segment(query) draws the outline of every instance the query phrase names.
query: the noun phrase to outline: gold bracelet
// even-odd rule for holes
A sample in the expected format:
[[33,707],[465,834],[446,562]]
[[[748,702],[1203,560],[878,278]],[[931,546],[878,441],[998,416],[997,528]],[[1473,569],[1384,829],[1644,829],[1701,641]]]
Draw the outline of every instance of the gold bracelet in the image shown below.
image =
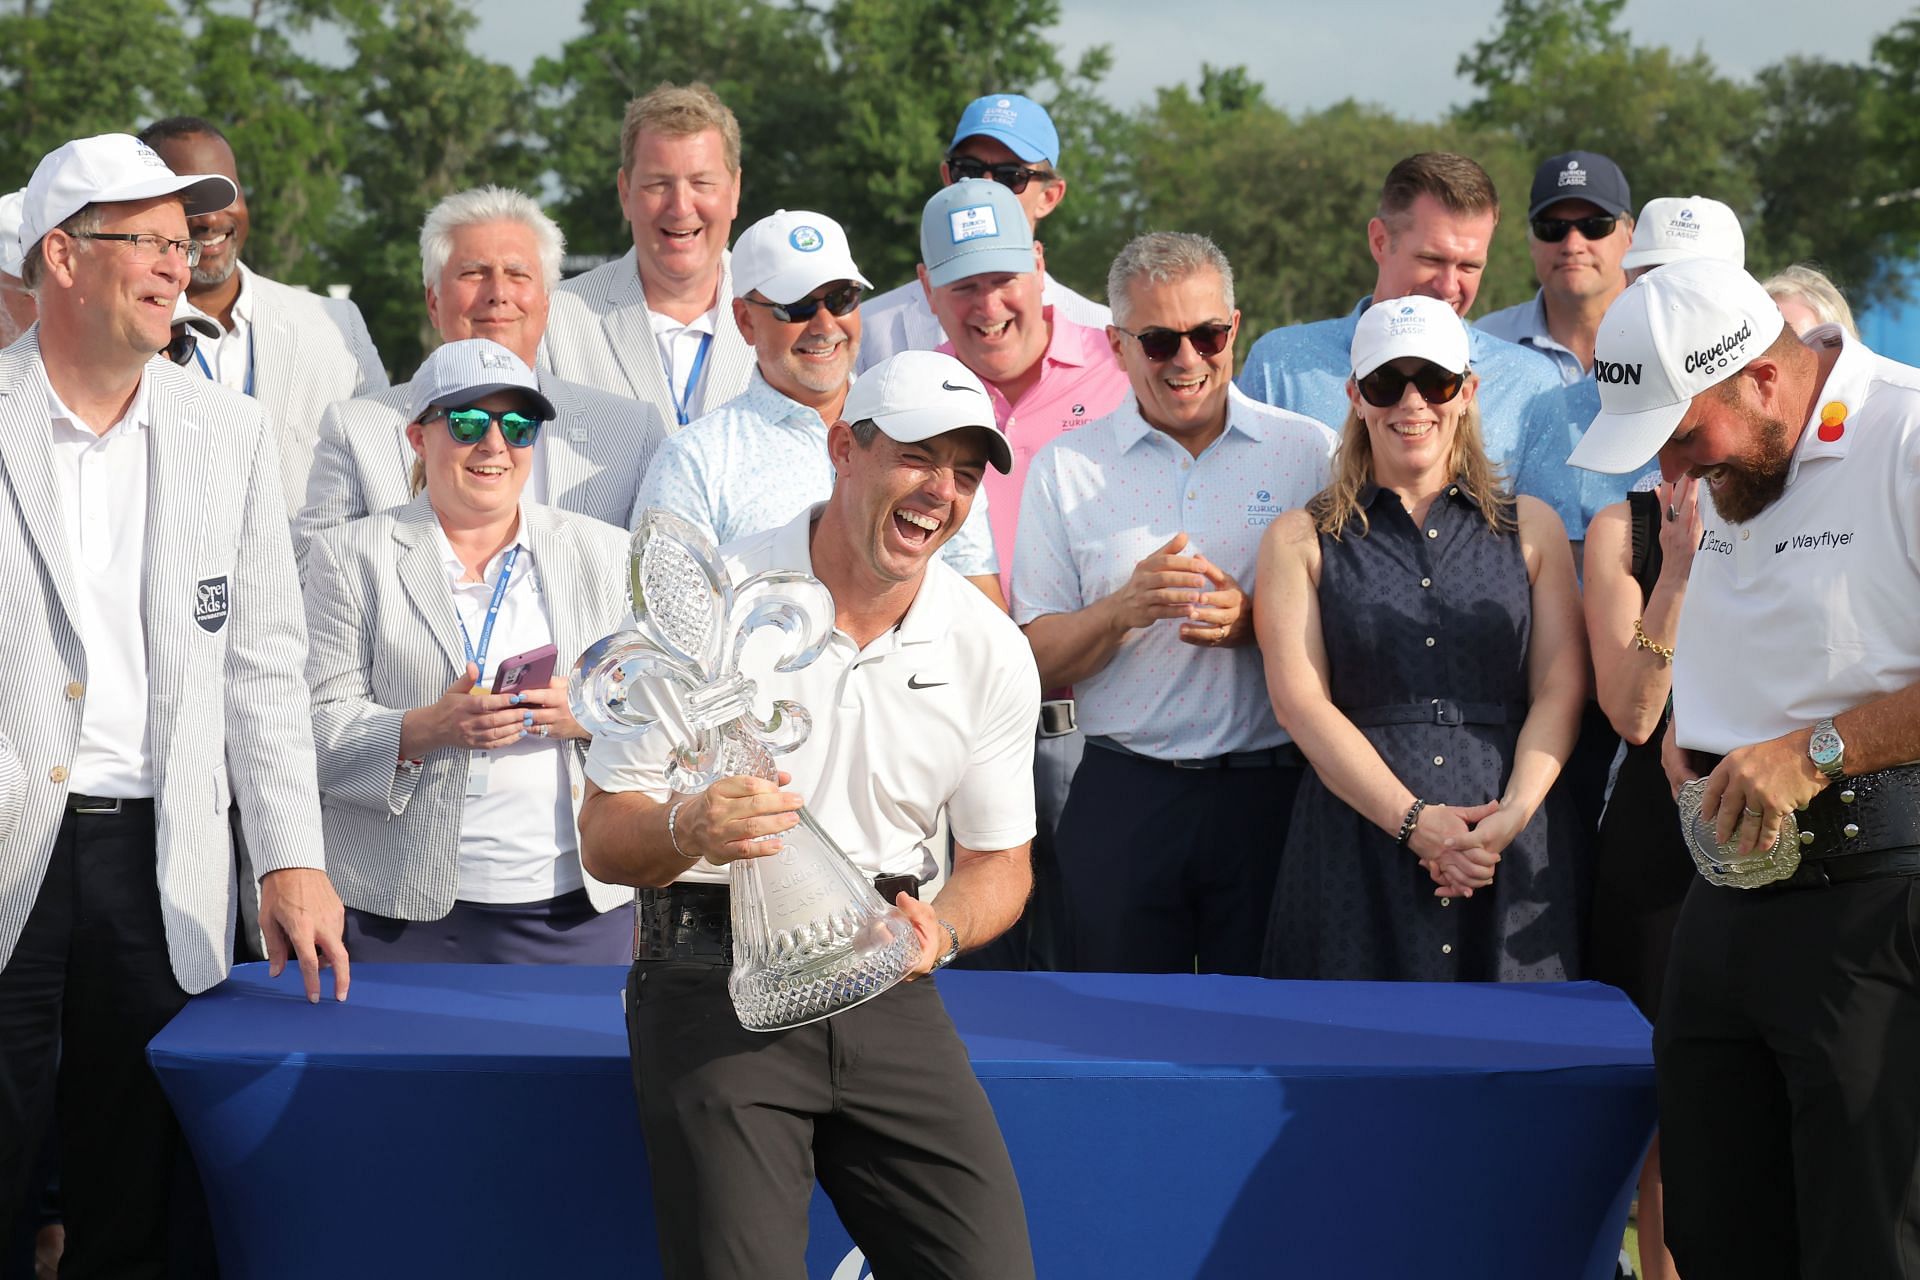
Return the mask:
[[1673,647],[1659,644],[1646,635],[1641,618],[1636,618],[1634,625],[1634,634],[1636,646],[1654,653],[1663,659],[1664,663],[1670,667],[1673,663],[1675,651]]

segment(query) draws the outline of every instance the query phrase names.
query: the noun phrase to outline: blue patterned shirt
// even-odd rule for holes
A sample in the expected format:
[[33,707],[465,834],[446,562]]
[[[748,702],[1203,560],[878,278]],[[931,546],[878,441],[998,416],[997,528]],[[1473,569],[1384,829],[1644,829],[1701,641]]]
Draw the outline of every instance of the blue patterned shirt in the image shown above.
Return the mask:
[[1588,376],[1577,355],[1552,337],[1548,327],[1542,291],[1537,291],[1534,299],[1485,315],[1474,326],[1505,341],[1535,350],[1553,360],[1564,383],[1571,385]]

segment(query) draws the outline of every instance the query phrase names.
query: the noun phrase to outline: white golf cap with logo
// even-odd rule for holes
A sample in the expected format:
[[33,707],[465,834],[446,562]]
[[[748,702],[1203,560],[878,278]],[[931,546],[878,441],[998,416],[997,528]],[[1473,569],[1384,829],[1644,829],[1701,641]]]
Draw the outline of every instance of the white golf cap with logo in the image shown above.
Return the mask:
[[900,351],[859,376],[849,391],[841,416],[850,423],[871,420],[890,438],[900,443],[916,443],[959,428],[978,427],[985,430],[989,438],[991,464],[1004,475],[1011,472],[1014,458],[1007,437],[996,421],[992,401],[980,379],[951,355],[922,350]]
[[540,391],[536,373],[513,352],[493,340],[474,338],[447,343],[429,354],[409,383],[410,399],[409,421],[418,421],[432,408],[465,407],[492,394],[516,390],[528,397],[542,421],[551,421],[557,416],[551,401]]
[[1462,318],[1447,304],[1433,297],[1411,296],[1374,303],[1362,316],[1355,329],[1350,352],[1354,379],[1362,379],[1390,360],[1410,357],[1425,360],[1457,374],[1469,367],[1470,351],[1469,336]]
[[1569,458],[1571,465],[1602,473],[1621,474],[1643,468],[1671,438],[1695,396],[1730,377],[1766,351],[1779,336],[1786,323],[1776,303],[1747,271],[1719,259],[1697,258],[1673,263],[1640,278],[1609,305],[1597,334],[1594,367],[1602,408]]
[[1629,249],[1622,259],[1623,269],[1649,268],[1692,258],[1713,258],[1744,268],[1744,233],[1735,211],[1722,202],[1697,195],[1688,198],[1668,197],[1649,200],[1637,219]]
[[22,189],[0,197],[0,272],[18,279],[22,271],[24,251],[19,239],[26,192]]
[[215,212],[232,204],[238,194],[234,182],[221,175],[176,175],[154,150],[131,135],[114,133],[70,141],[45,156],[35,170],[26,189],[19,238],[24,257],[49,232],[90,204],[133,202],[178,194],[188,217]]
[[731,261],[734,295],[737,299],[757,290],[767,301],[784,305],[799,302],[821,286],[849,279],[869,290],[874,288],[854,263],[844,229],[833,219],[814,212],[780,210],[756,222],[739,236],[733,248]]

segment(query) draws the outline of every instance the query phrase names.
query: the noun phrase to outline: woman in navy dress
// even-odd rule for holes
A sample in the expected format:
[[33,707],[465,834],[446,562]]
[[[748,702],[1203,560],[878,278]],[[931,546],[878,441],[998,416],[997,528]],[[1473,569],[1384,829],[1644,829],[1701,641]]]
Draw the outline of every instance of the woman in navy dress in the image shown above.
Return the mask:
[[1537,499],[1507,495],[1483,450],[1465,326],[1445,303],[1418,296],[1376,304],[1362,317],[1354,338],[1351,406],[1329,488],[1274,523],[1263,541],[1255,603],[1257,628],[1275,713],[1314,768],[1299,792],[1282,854],[1263,967],[1267,976],[1310,979],[1553,980],[1575,977],[1584,910],[1575,869],[1577,818],[1553,785],[1572,747],[1587,693],[1587,654],[1569,542],[1555,512]]

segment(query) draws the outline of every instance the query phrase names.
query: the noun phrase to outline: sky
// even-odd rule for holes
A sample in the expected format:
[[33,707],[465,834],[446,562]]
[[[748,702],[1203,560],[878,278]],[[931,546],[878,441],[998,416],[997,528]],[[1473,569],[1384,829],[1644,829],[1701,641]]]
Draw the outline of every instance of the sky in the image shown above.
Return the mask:
[[[1149,102],[1156,87],[1197,82],[1202,64],[1246,65],[1271,102],[1291,110],[1315,110],[1354,97],[1411,119],[1434,120],[1469,98],[1471,87],[1454,75],[1460,54],[1493,32],[1500,0],[1313,0],[1219,0],[1185,9],[1163,0],[1061,0],[1062,19],[1053,36],[1072,61],[1082,49],[1104,43],[1111,47],[1115,65],[1103,85],[1108,100],[1125,108]],[[1686,54],[1703,46],[1722,72],[1741,78],[1793,54],[1846,62],[1866,62],[1873,39],[1902,17],[1920,12],[1913,0],[1846,0],[1823,4],[1787,0],[1628,0],[1621,20],[1637,44],[1664,44]],[[523,71],[539,56],[554,53],[579,29],[577,22],[555,21],[556,4],[529,4],[522,0],[473,0],[481,23],[474,48]],[[1378,47],[1385,32],[1391,32],[1391,47]]]

